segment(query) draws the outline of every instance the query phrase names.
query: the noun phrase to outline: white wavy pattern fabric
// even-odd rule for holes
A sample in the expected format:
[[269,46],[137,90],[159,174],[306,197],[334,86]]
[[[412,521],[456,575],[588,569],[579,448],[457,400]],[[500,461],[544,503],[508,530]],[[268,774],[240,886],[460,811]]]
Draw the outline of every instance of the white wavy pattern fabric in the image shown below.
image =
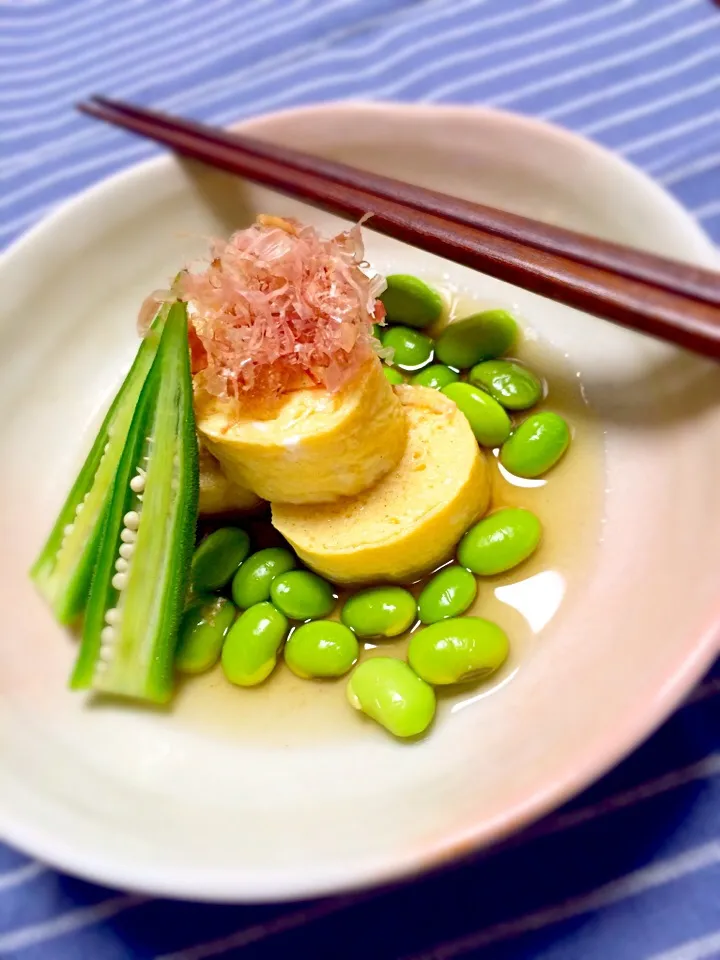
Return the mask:
[[[720,6],[709,0],[257,0],[0,0],[0,246],[5,246],[67,197],[154,152],[153,148],[74,114],[72,102],[96,91],[177,111],[217,124],[284,107],[331,99],[364,98],[492,104],[553,120],[612,147],[656,176],[720,242]],[[720,956],[720,668],[716,668],[672,720],[620,768],[510,848],[390,892],[293,906],[238,908],[150,901],[63,877],[0,844],[0,960],[197,960],[214,957],[266,960],[293,956],[318,960],[526,960],[695,960]]]

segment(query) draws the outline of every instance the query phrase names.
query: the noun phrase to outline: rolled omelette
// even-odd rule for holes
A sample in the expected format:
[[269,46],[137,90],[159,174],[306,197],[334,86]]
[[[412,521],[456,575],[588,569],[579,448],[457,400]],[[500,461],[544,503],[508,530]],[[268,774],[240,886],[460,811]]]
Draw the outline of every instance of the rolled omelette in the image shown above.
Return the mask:
[[238,414],[232,402],[203,394],[195,398],[196,425],[203,442],[220,464],[227,478],[261,498],[276,503],[324,503],[357,494],[369,488],[395,467],[403,454],[408,436],[405,408],[385,377],[380,360],[373,355],[362,364],[351,380],[335,393],[322,388],[302,389],[287,394],[272,418],[260,420]]
[[408,440],[399,464],[373,487],[356,497],[325,505],[272,504],[272,524],[289,541],[304,564],[336,583],[360,583],[382,581],[409,582],[449,559],[463,534],[488,509],[491,483],[489,466],[464,416],[453,402],[437,391],[419,386],[399,386],[394,389],[408,417]]
[[238,512],[246,513],[255,510],[263,502],[249,489],[237,485],[228,479],[222,471],[219,463],[204,447],[201,442],[199,450],[199,513],[203,515],[226,514]]

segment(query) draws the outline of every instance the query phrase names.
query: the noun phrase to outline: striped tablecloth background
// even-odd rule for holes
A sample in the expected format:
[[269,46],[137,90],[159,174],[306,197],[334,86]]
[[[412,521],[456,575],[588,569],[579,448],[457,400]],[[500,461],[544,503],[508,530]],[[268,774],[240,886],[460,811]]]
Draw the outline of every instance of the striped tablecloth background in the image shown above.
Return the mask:
[[[117,170],[153,154],[153,148],[73,114],[72,101],[96,90],[220,123],[294,105],[344,97],[491,104],[553,120],[613,148],[648,171],[679,198],[720,242],[720,7],[712,0],[58,0],[0,0],[0,247],[9,243],[63,200]],[[435,960],[458,958],[577,960],[693,960],[720,956],[720,670],[717,666],[664,728],[612,774],[510,848],[390,892],[305,904],[252,907],[207,906],[143,899],[63,877],[0,844],[0,960],[90,960],[308,957],[312,960]]]

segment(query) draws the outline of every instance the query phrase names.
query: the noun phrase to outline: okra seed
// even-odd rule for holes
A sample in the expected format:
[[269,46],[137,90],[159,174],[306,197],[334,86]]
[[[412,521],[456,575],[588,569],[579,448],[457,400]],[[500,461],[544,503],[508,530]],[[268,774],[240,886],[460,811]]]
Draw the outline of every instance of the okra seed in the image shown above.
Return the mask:
[[112,585],[115,590],[120,591],[124,589],[127,585],[127,574],[123,572],[118,572],[113,576],[112,581]]
[[102,673],[107,671],[109,665],[106,661],[102,659],[98,659],[95,665],[95,673]]
[[124,544],[134,544],[137,538],[136,532],[126,527],[122,530],[120,535],[122,540]]
[[84,502],[80,502],[76,507],[76,508],[75,512],[77,516],[79,516],[84,506]]
[[126,560],[130,560],[134,553],[134,544],[130,543],[123,542],[120,546],[119,551],[120,556]]
[[115,637],[115,630],[113,626],[108,625],[101,630],[100,636],[101,644],[110,644],[114,641]]
[[142,493],[145,487],[145,480],[143,476],[137,475],[130,480],[130,487],[132,491],[139,494]]
[[115,567],[116,571],[121,572],[127,572],[129,565],[127,560],[121,556],[115,561]]
[[110,444],[108,443],[110,442],[106,443],[104,447],[103,454],[107,454],[109,450]]
[[124,523],[125,527],[131,530],[135,531],[139,528],[140,518],[138,513],[134,511],[130,511],[124,515]]
[[105,619],[106,623],[112,626],[117,625],[120,621],[120,611],[116,608],[109,608],[105,614]]
[[69,524],[64,527],[63,533],[65,537],[69,536],[72,532],[74,528],[74,524]]

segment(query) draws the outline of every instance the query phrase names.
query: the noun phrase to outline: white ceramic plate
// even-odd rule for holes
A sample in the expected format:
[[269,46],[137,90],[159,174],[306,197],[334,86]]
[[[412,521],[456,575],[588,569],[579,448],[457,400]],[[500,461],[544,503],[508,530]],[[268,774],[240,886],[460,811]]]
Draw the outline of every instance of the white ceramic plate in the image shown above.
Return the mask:
[[[566,799],[630,750],[669,713],[714,658],[720,613],[720,485],[720,384],[715,366],[368,233],[369,256],[380,266],[446,278],[490,301],[510,302],[580,377],[606,441],[594,462],[592,516],[576,530],[583,547],[578,580],[512,674],[465,710],[446,704],[431,737],[419,744],[399,745],[368,724],[326,730],[327,720],[312,727],[311,684],[285,706],[251,698],[236,716],[219,684],[203,687],[204,704],[184,689],[176,714],[88,705],[64,689],[74,644],[52,621],[25,576],[64,495],[88,437],[135,350],[134,317],[141,298],[205,245],[204,237],[245,225],[256,210],[293,213],[329,229],[339,221],[240,182],[165,157],[132,169],[83,194],[24,238],[1,262],[0,383],[0,836],[63,869],[109,884],[195,898],[248,901],[317,895],[410,875],[502,837]],[[591,144],[540,123],[477,109],[342,104],[272,115],[245,125],[255,133],[435,187],[698,263],[713,263],[710,242],[676,203],[639,172]],[[555,604],[565,588],[545,580],[539,592]]]

